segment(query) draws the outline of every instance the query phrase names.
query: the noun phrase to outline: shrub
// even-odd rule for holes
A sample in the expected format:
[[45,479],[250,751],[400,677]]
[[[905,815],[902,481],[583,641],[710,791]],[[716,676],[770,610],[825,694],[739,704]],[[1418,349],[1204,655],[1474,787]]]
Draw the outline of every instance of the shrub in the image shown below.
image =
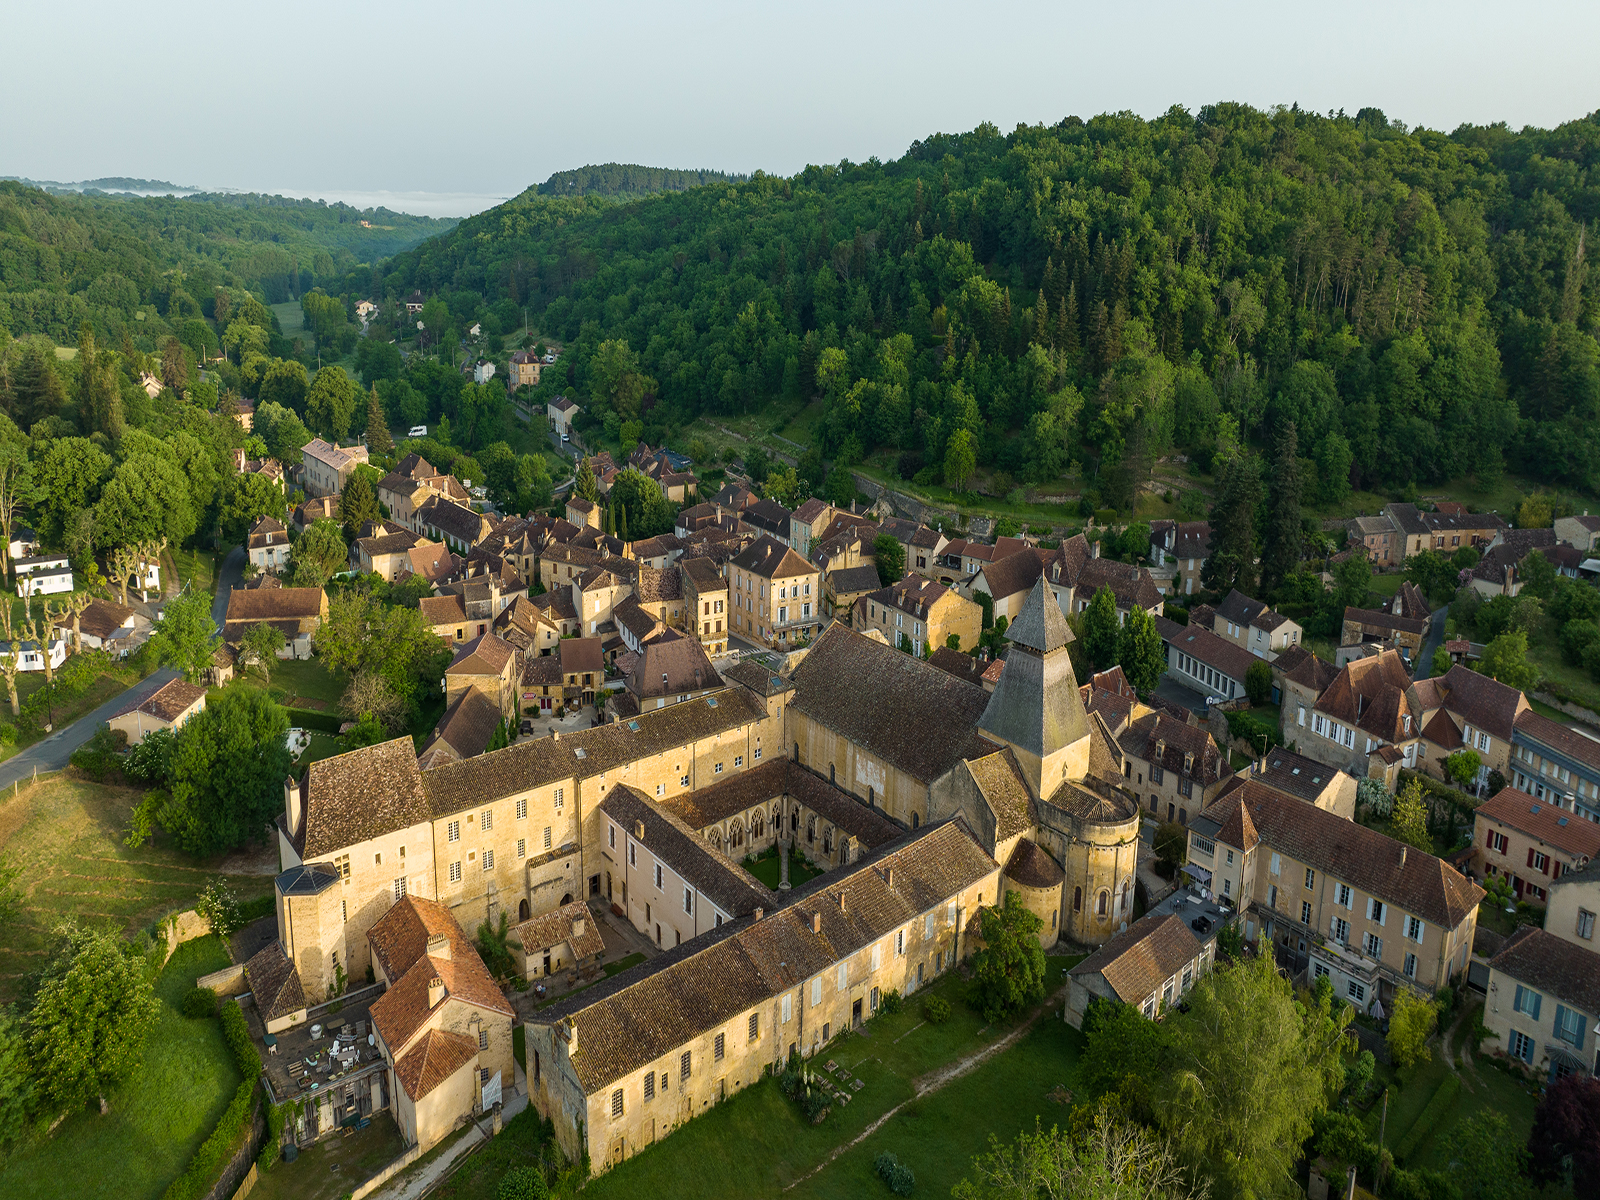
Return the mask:
[[1229,711],[1226,716],[1230,737],[1244,739],[1252,748],[1252,752],[1262,753],[1274,746],[1284,746],[1279,724],[1262,719],[1247,711]]
[[113,730],[103,724],[87,742],[71,755],[70,764],[96,782],[104,782],[111,773],[119,768],[117,752],[127,746],[127,733]]
[[501,1181],[496,1193],[496,1200],[546,1200],[550,1195],[549,1187],[541,1170],[533,1166],[521,1166],[508,1171]]
[[923,1009],[924,1017],[928,1023],[936,1025],[941,1024],[948,1020],[953,1012],[950,1003],[942,997],[934,996],[929,998],[924,1002]]
[[1153,839],[1154,848],[1164,877],[1170,878],[1187,859],[1187,831],[1185,827],[1175,822],[1168,821],[1160,825]]
[[191,1019],[199,1019],[213,1017],[217,1012],[217,997],[215,991],[209,988],[195,987],[185,995],[181,1005],[181,1011],[184,1016]]
[[251,1039],[247,1023],[237,1002],[230,1000],[222,1005],[219,1012],[224,1039],[234,1057],[241,1074],[252,1083],[262,1070],[261,1058]]
[[1357,790],[1357,804],[1379,817],[1386,817],[1393,811],[1394,797],[1385,787],[1382,780],[1368,777],[1358,781]]
[[903,1005],[903,1000],[899,989],[890,989],[883,992],[880,997],[879,1008],[880,1013],[887,1015],[896,1015],[901,1012]]
[[[249,1121],[259,1070],[259,1057],[255,1067],[237,1089],[229,1105],[212,1133],[200,1147],[183,1172],[163,1193],[162,1200],[198,1200],[207,1195],[224,1163],[232,1154]],[[238,1004],[230,1004],[231,1008],[237,1013]]]
[[884,1152],[877,1156],[874,1164],[877,1173],[885,1182],[893,1193],[900,1196],[910,1196],[914,1189],[914,1173],[898,1160],[894,1153]]
[[196,913],[208,922],[212,933],[225,941],[244,924],[239,902],[230,884],[222,877],[217,877],[207,883],[196,902]]

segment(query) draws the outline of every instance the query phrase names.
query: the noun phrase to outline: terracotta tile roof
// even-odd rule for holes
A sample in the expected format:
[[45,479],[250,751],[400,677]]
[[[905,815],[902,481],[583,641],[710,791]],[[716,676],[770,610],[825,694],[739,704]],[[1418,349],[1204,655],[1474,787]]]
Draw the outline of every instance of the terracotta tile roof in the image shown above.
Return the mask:
[[471,676],[500,676],[516,656],[516,649],[494,633],[485,633],[461,645],[446,671],[446,675]]
[[[1412,681],[1396,650],[1387,650],[1375,656],[1349,661],[1318,698],[1314,706],[1316,711],[1386,741],[1401,742],[1413,735],[1423,713],[1414,710],[1407,693]],[[1408,733],[1404,720],[1408,715],[1413,721],[1413,729]]]
[[1510,742],[1518,713],[1529,706],[1520,691],[1474,671],[1462,664],[1455,664],[1440,682],[1446,692],[1445,707],[1471,725],[1505,741]]
[[[525,953],[533,955],[563,943],[568,945],[575,959],[579,961],[603,952],[605,947],[597,923],[584,901],[578,900],[511,927],[510,934],[523,948]],[[573,931],[577,921],[584,922],[583,933],[575,935]]]
[[1201,945],[1180,915],[1153,913],[1139,920],[1071,969],[1072,976],[1100,974],[1123,1003],[1139,1005],[1200,953]]
[[254,955],[245,965],[245,976],[263,1020],[272,1020],[306,1008],[306,1000],[297,970],[287,957],[280,941],[275,938],[268,945]]
[[627,834],[644,843],[652,853],[669,864],[674,871],[729,916],[746,916],[758,907],[772,906],[772,894],[764,885],[668,809],[656,805],[641,792],[624,783],[611,789],[598,808]]
[[628,690],[642,702],[648,699],[670,697],[707,689],[722,688],[724,684],[698,639],[668,628],[658,636],[642,645],[634,669],[627,673]]
[[1191,622],[1186,626],[1181,626],[1162,616],[1154,616],[1154,622],[1164,642],[1198,661],[1206,664],[1242,685],[1251,664],[1259,660],[1242,647],[1196,624],[1191,615]]
[[465,624],[466,612],[463,598],[455,593],[450,595],[422,597],[419,601],[419,609],[425,624],[434,627]]
[[1515,719],[1515,741],[1521,744],[1532,743],[1545,747],[1594,770],[1600,770],[1600,742],[1556,721],[1552,720],[1530,708],[1519,713]]
[[566,674],[579,673],[604,674],[603,640],[596,637],[575,637],[563,639],[558,646],[562,672]]
[[1537,927],[1524,925],[1514,933],[1490,962],[1491,969],[1583,1012],[1591,1022],[1600,1012],[1600,955]]
[[871,593],[868,598],[887,608],[892,608],[912,616],[924,619],[931,607],[944,597],[951,594],[950,590],[937,582],[912,574]]
[[[428,1003],[428,983],[435,976],[445,983],[445,1003],[452,999],[509,1016],[513,1009],[489,974],[470,940],[447,907],[435,901],[409,895],[394,904],[368,931],[368,940],[376,960],[394,982],[370,1008],[371,1017],[392,1053],[402,1052],[434,1010]],[[447,939],[449,949],[429,954],[430,944],[441,937]]]
[[791,549],[769,535],[764,535],[732,559],[732,565],[764,578],[774,579],[817,574],[817,568]]
[[1422,736],[1425,740],[1442,749],[1452,752],[1463,747],[1464,743],[1459,729],[1446,711],[1441,710],[1435,713],[1422,731]]
[[989,694],[922,661],[835,622],[818,638],[791,676],[797,691],[792,704],[809,717],[921,782],[932,783],[982,742],[976,726],[987,705]]
[[1250,780],[1208,806],[1198,817],[1218,827],[1217,840],[1247,850],[1260,842],[1444,928],[1455,929],[1477,906],[1485,893],[1448,863],[1318,807],[1283,796],[1255,780]]
[[311,763],[301,779],[305,800],[300,835],[293,840],[302,860],[315,859],[356,844],[431,819],[412,740],[408,735]]
[[744,689],[726,689],[720,693],[646,712],[637,717],[637,731],[625,723],[609,724],[560,736],[521,740],[504,749],[439,768],[421,777],[432,814],[441,817],[470,808],[488,799],[507,796],[568,779],[590,778],[656,755],[766,719],[765,703]]
[[1426,635],[1430,622],[1424,618],[1412,618],[1392,613],[1385,610],[1375,610],[1347,607],[1344,612],[1343,620],[1347,623],[1353,623],[1368,627],[1416,635]]
[[280,620],[301,620],[320,617],[325,598],[322,588],[304,588],[283,587],[273,589],[231,590],[226,613],[226,623],[230,625]]
[[1318,695],[1328,687],[1338,675],[1340,669],[1321,659],[1302,645],[1294,645],[1282,652],[1271,664],[1273,672],[1280,674],[1289,681],[1310,690],[1314,695]]
[[360,539],[357,544],[370,558],[407,552],[423,540],[420,536],[407,530]]
[[980,569],[979,574],[991,596],[998,601],[1017,594],[1030,591],[1044,572],[1044,565],[1039,552],[1029,551],[1015,554],[984,564]]
[[415,1046],[395,1063],[396,1080],[414,1102],[419,1101],[469,1063],[475,1062],[478,1052],[477,1042],[465,1035],[442,1029],[432,1029],[425,1033]]
[[1048,888],[1058,886],[1065,881],[1065,873],[1061,866],[1033,841],[1025,837],[1018,841],[1005,867],[1005,875],[1025,887],[1036,888]]
[[[107,600],[93,599],[79,616],[79,629],[82,634],[104,640],[113,636],[126,625],[136,615],[133,609]],[[70,615],[56,622],[58,628],[69,630],[73,627]]]
[[164,721],[175,722],[206,696],[206,688],[175,679],[164,685],[138,706],[139,710]]
[[791,516],[808,525],[814,524],[817,519],[827,510],[828,504],[820,498],[812,497],[804,502]]
[[1586,860],[1600,856],[1600,825],[1565,810],[1552,802],[1539,800],[1529,794],[1508,786],[1478,806],[1474,813],[1478,819],[1512,828],[1566,854]]
[[[571,1060],[581,1087],[591,1095],[670,1054],[863,949],[999,870],[959,821],[947,821],[911,833],[851,866],[838,868],[773,901],[779,907],[758,921],[734,921],[537,1013],[533,1021],[559,1026],[570,1019],[578,1034],[577,1052]],[[813,933],[813,913],[821,930]]]

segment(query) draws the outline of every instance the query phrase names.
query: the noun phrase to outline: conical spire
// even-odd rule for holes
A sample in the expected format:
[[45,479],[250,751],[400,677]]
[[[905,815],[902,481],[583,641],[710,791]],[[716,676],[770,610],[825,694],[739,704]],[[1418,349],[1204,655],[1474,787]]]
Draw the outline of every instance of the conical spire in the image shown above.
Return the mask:
[[1065,616],[1046,582],[1045,576],[1042,572],[1017,618],[1006,628],[1005,639],[1015,644],[1029,647],[1043,654],[1060,648],[1075,640]]

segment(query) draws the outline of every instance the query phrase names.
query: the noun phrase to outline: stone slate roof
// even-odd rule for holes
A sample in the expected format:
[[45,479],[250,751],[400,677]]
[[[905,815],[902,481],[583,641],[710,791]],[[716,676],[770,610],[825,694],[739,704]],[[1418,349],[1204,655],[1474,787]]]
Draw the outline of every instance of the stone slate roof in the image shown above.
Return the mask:
[[1070,974],[1077,977],[1100,974],[1123,1003],[1139,1005],[1200,952],[1200,944],[1182,917],[1176,913],[1154,913],[1142,918],[1071,969]]
[[1207,729],[1191,725],[1161,713],[1152,713],[1133,722],[1117,739],[1126,754],[1161,767],[1165,771],[1192,778],[1205,788],[1233,772]]
[[1480,903],[1485,891],[1444,861],[1311,804],[1284,796],[1256,780],[1248,780],[1208,806],[1198,817],[1218,827],[1217,840],[1248,851],[1260,842],[1443,928],[1454,929]]
[[1025,837],[1019,839],[1005,867],[1005,875],[1025,887],[1036,888],[1048,888],[1058,886],[1065,881],[1065,872],[1050,856],[1033,841]]
[[1006,640],[1014,644],[1026,646],[1043,653],[1055,650],[1075,640],[1065,616],[1041,576],[1034,582],[1032,591],[1015,620],[1008,627],[1005,634]]
[[924,783],[930,783],[984,744],[975,727],[990,697],[987,692],[835,621],[823,632],[790,676],[797,690],[792,704],[813,720]]
[[[511,927],[509,933],[523,948],[525,953],[532,955],[563,943],[567,944],[578,961],[604,952],[604,943],[596,921],[583,900],[578,900]],[[574,924],[580,920],[584,922],[584,932],[580,935],[573,935]]]
[[722,671],[723,678],[738,683],[765,697],[793,690],[789,681],[778,675],[773,674],[769,668],[756,659],[743,659]]
[[1274,673],[1281,673],[1284,678],[1311,691],[1314,695],[1318,695],[1327,688],[1338,675],[1339,669],[1323,660],[1302,645],[1295,645],[1286,649],[1271,663]]
[[1472,571],[1473,578],[1499,585],[1506,584],[1508,570],[1517,566],[1532,550],[1553,548],[1557,544],[1554,529],[1510,529],[1502,531],[1500,544],[1490,547]]
[[878,590],[882,585],[875,565],[868,564],[859,566],[839,569],[828,572],[826,579],[829,589],[836,595],[864,594]]
[[726,689],[722,692],[640,714],[634,730],[629,723],[614,723],[559,736],[520,740],[507,748],[439,768],[421,776],[431,814],[442,817],[478,806],[484,801],[519,793],[566,779],[589,778],[652,756],[765,719],[765,703],[743,689]]
[[744,509],[740,514],[740,520],[766,534],[787,537],[790,531],[790,511],[775,500],[762,499]]
[[658,805],[677,816],[688,828],[700,831],[783,795],[790,795],[846,833],[855,836],[870,849],[897,838],[903,831],[896,825],[852,796],[788,759],[779,759],[721,779],[712,785],[663,800]]
[[671,811],[654,803],[641,792],[624,783],[612,788],[599,805],[599,810],[663,861],[729,916],[746,916],[758,907],[771,905],[772,894],[763,884],[732,859],[713,847],[708,841]]
[[1039,581],[1006,636],[1014,641],[1006,655],[1006,666],[994,688],[980,722],[980,728],[993,737],[1043,757],[1088,735],[1090,728],[1063,638],[1070,639],[1070,631],[1049,586]]
[[1600,858],[1600,825],[1561,808],[1552,802],[1540,800],[1509,785],[1474,810],[1476,818],[1514,829],[1566,854],[1587,859]]
[[[403,1049],[433,1012],[428,1003],[428,982],[436,977],[444,981],[446,997],[510,1016],[513,1009],[489,974],[472,943],[445,904],[409,894],[394,904],[367,932],[373,955],[394,982],[369,1009],[374,1024],[393,1053]],[[428,954],[430,939],[442,935],[448,939],[448,958]]]
[[403,736],[392,740],[311,763],[303,774],[304,812],[299,837],[291,839],[302,860],[319,858],[346,847],[431,819],[411,737]]
[[306,1008],[306,999],[297,970],[287,956],[280,941],[275,938],[245,964],[245,976],[263,1021],[273,1020]]
[[816,567],[790,548],[769,535],[764,535],[732,559],[732,565],[768,579],[773,579],[816,574]]
[[531,1018],[542,1024],[559,1025],[570,1020],[579,1037],[572,1063],[582,1089],[591,1095],[679,1050],[683,1045],[731,1021],[910,923],[916,916],[999,870],[959,821],[948,821],[913,832],[853,865],[832,870],[776,900],[782,906],[759,920],[734,921],[561,1001]]
[[966,653],[946,647],[939,647],[926,659],[930,664],[968,683],[981,686],[983,671],[987,664]]
[[1285,749],[1278,748],[1270,751],[1265,758],[1265,769],[1249,777],[1264,782],[1268,786],[1310,802],[1315,802],[1341,773],[1333,768]]
[[995,820],[995,839],[997,843],[1033,828],[1038,824],[1038,813],[1030,790],[1009,746],[997,752],[967,760],[965,766],[990,808]]
[[1584,1013],[1590,1022],[1600,1015],[1600,955],[1537,927],[1520,926],[1489,963],[1492,969]]
[[1439,682],[1446,692],[1445,707],[1469,724],[1505,741],[1510,741],[1518,714],[1527,704],[1521,692],[1488,676],[1473,671],[1463,664],[1455,664]]
[[469,758],[483,753],[494,735],[502,716],[496,700],[474,685],[464,690],[447,708],[434,730],[424,754],[437,743],[446,744],[458,758]]

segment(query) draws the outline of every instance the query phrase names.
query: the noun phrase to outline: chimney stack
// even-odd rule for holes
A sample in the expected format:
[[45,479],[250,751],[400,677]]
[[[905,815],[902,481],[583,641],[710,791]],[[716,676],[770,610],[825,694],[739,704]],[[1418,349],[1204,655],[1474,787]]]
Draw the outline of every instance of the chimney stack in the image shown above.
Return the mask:
[[645,828],[642,819],[636,821],[634,833],[636,841],[644,842]]
[[884,879],[886,886],[893,888],[893,868],[892,864],[886,864],[884,871]]
[[758,905],[753,912],[753,920],[760,921],[764,916],[764,908]]
[[452,959],[452,946],[448,934],[440,932],[429,936],[426,945],[426,956],[448,961]]
[[1407,856],[1407,847],[1403,842],[1400,847],[1400,862],[1402,867],[1405,865]]
[[811,927],[813,934],[821,934],[821,916],[820,909],[812,913]]
[[291,837],[299,837],[303,816],[303,794],[299,782],[291,776],[286,778],[284,786],[287,823]]
[[576,1056],[579,1048],[578,1033],[575,1022],[569,1017],[558,1029],[566,1041],[569,1059]]
[[444,997],[445,990],[442,978],[436,976],[430,979],[428,986],[428,1003],[430,1011],[438,1005]]
[[572,935],[574,940],[583,937],[586,929],[585,918],[578,917],[573,920],[572,927]]
[[842,889],[838,895],[838,901],[841,913],[847,912],[846,899],[846,893]]

